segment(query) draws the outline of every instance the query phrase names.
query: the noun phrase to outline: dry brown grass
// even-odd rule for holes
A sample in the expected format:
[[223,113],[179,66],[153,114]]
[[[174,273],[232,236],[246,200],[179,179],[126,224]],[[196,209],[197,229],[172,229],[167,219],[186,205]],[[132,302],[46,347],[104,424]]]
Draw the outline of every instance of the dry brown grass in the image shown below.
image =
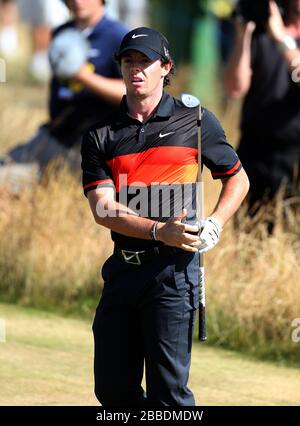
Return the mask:
[[291,336],[292,332],[291,323],[293,319],[299,317],[300,309],[300,304],[298,296],[300,291],[299,238],[294,232],[288,232],[279,226],[275,228],[273,235],[269,236],[264,225],[258,226],[250,232],[246,229],[236,231],[231,223],[227,228],[223,235],[222,241],[215,251],[208,254],[206,260],[208,267],[207,299],[209,316],[209,325],[213,339],[217,344],[246,349],[251,352],[266,356],[272,355],[282,359],[288,353],[296,360],[299,355],[300,346],[292,342]]
[[88,208],[87,202],[82,195],[79,179],[75,179],[66,169],[43,185],[38,185],[34,191],[26,191],[17,197],[6,194],[5,207],[1,214],[0,224],[1,246],[0,274],[2,291],[9,300],[19,300],[23,303],[47,307],[54,307],[58,305],[66,309],[72,308],[79,303],[81,299],[92,298],[98,298],[100,291],[100,275],[99,270],[103,260],[108,254],[111,248],[108,231],[101,230],[94,222]]

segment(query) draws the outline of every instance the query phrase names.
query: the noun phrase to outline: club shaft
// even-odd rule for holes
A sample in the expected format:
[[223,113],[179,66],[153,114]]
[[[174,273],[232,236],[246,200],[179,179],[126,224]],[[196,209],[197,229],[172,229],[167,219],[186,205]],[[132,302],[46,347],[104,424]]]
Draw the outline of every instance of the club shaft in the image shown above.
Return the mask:
[[[197,185],[197,219],[200,224],[202,224],[204,219],[204,189],[202,171],[202,157],[201,134],[201,122],[202,118],[201,103],[198,108],[197,127],[198,168]],[[206,331],[205,293],[205,276],[204,261],[204,257],[201,252],[199,255],[199,312],[198,335],[198,340],[203,341],[207,340]]]

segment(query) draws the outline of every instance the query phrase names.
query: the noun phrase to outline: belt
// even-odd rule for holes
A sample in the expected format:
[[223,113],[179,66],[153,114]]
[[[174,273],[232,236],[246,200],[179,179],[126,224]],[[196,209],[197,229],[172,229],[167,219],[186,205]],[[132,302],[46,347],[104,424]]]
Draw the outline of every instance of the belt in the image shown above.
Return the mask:
[[178,251],[174,248],[165,246],[159,247],[148,248],[144,250],[138,251],[123,249],[115,245],[114,250],[114,254],[118,257],[125,261],[126,263],[136,265],[141,265],[148,262],[154,260],[160,256],[167,256],[174,255]]

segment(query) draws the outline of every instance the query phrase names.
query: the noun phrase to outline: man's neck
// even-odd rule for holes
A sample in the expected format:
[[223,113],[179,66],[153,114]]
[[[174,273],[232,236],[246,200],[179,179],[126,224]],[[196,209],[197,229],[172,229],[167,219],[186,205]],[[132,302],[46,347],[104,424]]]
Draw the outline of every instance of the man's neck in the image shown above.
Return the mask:
[[105,13],[105,12],[104,8],[101,8],[97,13],[90,17],[86,19],[77,19],[76,22],[78,27],[82,30],[83,30],[90,27],[94,27],[103,17]]
[[126,95],[126,99],[128,108],[129,115],[135,119],[143,123],[147,121],[151,116],[154,112],[160,101],[162,96],[162,91],[154,94],[146,98],[138,98],[129,94]]

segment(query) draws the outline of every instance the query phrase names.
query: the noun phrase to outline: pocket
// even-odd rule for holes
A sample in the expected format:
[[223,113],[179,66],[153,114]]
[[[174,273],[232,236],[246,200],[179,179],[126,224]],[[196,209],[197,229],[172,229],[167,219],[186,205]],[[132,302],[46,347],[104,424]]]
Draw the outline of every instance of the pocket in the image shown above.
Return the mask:
[[106,258],[106,260],[102,266],[101,271],[101,275],[104,283],[108,281],[109,279],[109,265],[111,260],[113,256],[112,254],[107,260]]
[[200,271],[199,258],[198,253],[193,260],[190,262],[187,268],[188,282],[189,286],[188,290],[189,298],[189,302],[191,306],[194,310],[198,309],[199,305],[199,301],[200,281],[201,277],[200,276]]
[[178,256],[176,263],[175,272],[175,280],[176,286],[178,291],[181,295],[186,297],[189,305],[193,310],[197,310],[199,303],[199,263],[198,254],[195,255],[188,253]]

